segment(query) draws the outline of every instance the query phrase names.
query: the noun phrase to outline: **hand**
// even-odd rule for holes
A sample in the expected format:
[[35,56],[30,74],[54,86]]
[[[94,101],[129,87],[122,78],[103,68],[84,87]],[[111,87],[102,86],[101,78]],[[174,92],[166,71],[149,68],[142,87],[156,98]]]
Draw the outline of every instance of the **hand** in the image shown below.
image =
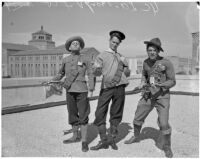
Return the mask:
[[96,68],[100,68],[101,66],[98,62],[94,62],[93,61],[92,66]]
[[88,97],[92,97],[93,95],[93,91],[89,91],[88,93]]
[[130,76],[130,72],[131,72],[129,68],[127,67],[124,68],[124,73],[126,77],[129,77]]
[[125,57],[121,56],[120,58],[123,63],[125,59]]
[[163,85],[159,83],[155,83],[154,85],[160,87]]
[[60,85],[63,86],[64,86],[64,82],[62,81],[60,81]]

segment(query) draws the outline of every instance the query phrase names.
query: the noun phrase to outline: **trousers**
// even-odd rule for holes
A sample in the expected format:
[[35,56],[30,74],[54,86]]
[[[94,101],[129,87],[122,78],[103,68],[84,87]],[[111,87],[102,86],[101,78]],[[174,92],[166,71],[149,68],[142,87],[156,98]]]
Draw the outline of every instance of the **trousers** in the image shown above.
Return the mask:
[[90,112],[90,106],[89,101],[87,96],[88,94],[88,92],[67,92],[67,102],[68,118],[69,124],[75,126],[79,125],[83,125],[88,124],[89,119],[88,116]]
[[99,126],[103,124],[106,125],[106,118],[110,101],[112,100],[112,103],[110,109],[110,124],[117,127],[119,124],[121,122],[124,108],[125,96],[125,85],[122,85],[114,87],[105,89],[101,89],[98,102],[97,108],[95,113],[95,117],[94,124],[97,126]]
[[149,113],[151,112],[154,107],[156,108],[158,115],[158,117],[157,122],[159,127],[161,131],[164,135],[169,134],[171,134],[171,125],[170,127],[168,120],[169,122],[169,114],[170,102],[170,98],[162,98],[154,100],[148,99],[149,100],[145,100],[143,97],[138,103],[137,108],[136,110],[134,119],[133,124],[139,125],[139,126],[143,125],[144,122]]

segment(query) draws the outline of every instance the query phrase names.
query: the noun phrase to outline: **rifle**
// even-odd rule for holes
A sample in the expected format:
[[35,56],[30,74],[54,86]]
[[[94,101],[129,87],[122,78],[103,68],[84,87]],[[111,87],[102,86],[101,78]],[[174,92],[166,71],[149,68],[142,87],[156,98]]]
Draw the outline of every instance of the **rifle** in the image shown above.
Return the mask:
[[151,84],[147,84],[145,85],[141,88],[137,87],[135,87],[133,91],[136,93],[142,93],[142,98],[143,98],[147,101],[149,99],[155,100],[159,96],[163,93],[162,89],[160,87],[152,86]]

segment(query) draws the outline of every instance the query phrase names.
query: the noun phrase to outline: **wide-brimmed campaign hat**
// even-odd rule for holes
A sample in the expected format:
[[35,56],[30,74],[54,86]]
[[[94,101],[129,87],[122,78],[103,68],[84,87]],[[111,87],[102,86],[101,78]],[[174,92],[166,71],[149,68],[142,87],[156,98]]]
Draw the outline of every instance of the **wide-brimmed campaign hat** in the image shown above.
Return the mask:
[[115,36],[119,38],[120,40],[124,40],[125,38],[125,34],[120,31],[114,30],[110,32],[109,35],[111,36]]
[[79,41],[81,48],[83,49],[85,45],[84,40],[79,36],[74,36],[70,38],[66,41],[65,46],[66,50],[69,51],[70,51],[69,48],[72,42],[75,41]]
[[149,41],[144,41],[144,44],[148,44],[156,46],[160,51],[164,52],[164,51],[161,46],[161,42],[159,38],[154,38]]

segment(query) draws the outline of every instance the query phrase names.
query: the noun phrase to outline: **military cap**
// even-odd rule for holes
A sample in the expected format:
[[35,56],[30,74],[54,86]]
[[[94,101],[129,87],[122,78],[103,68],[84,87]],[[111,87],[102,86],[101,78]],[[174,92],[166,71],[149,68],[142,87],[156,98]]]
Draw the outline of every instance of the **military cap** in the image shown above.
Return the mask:
[[125,34],[119,31],[115,30],[114,30],[109,33],[110,35],[111,36],[115,36],[121,40],[124,40],[125,38]]

